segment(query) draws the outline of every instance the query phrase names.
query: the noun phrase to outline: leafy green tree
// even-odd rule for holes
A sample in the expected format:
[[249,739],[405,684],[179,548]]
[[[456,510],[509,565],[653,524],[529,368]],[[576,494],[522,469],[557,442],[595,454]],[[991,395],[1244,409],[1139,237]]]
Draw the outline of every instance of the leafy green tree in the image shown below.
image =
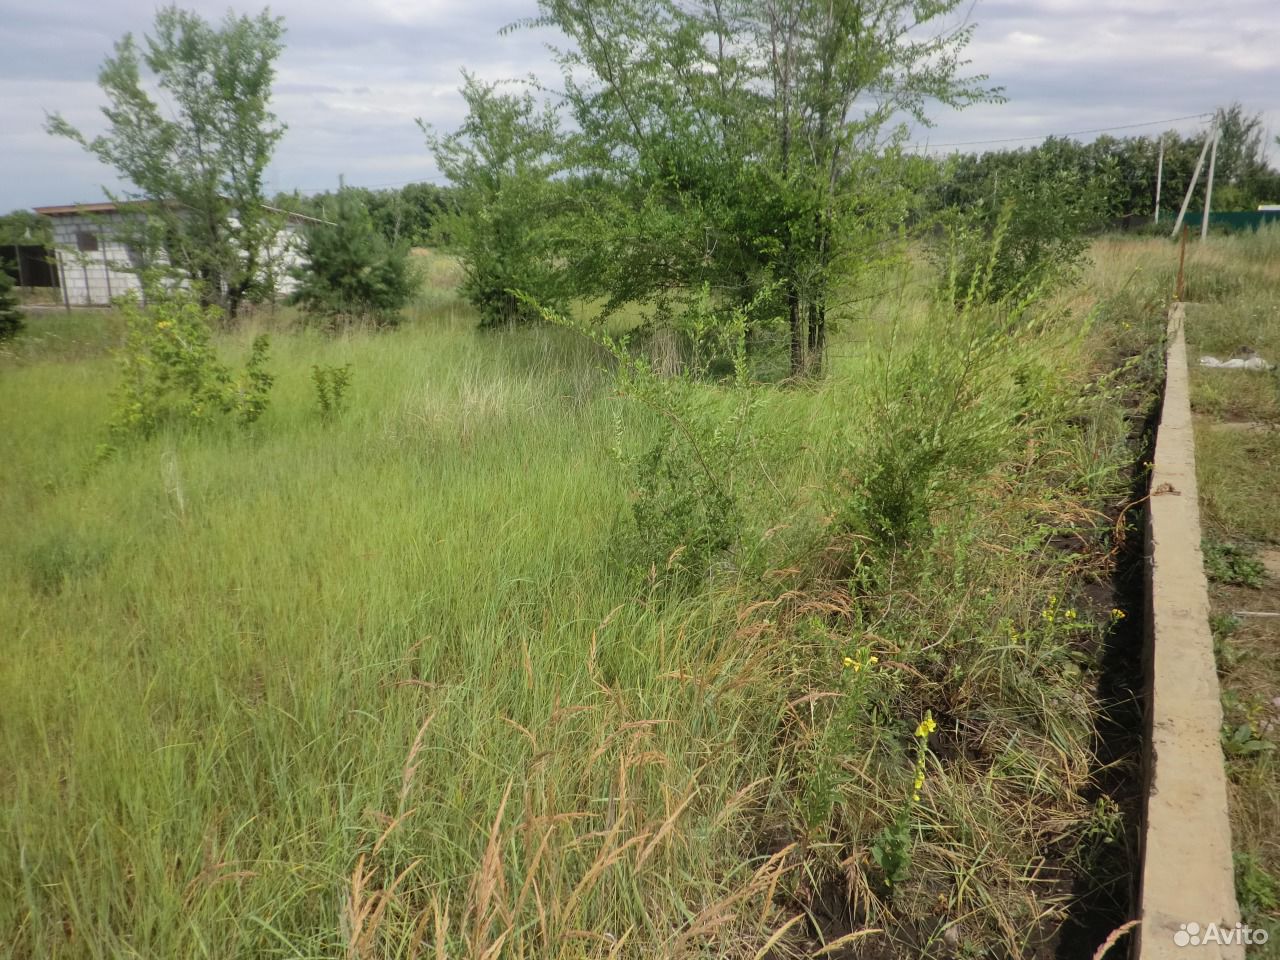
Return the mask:
[[424,129],[438,166],[455,188],[456,212],[441,218],[440,229],[448,233],[464,264],[463,294],[478,309],[483,326],[502,325],[540,319],[540,315],[512,293],[518,289],[554,310],[564,305],[556,256],[556,202],[562,190],[551,180],[557,171],[560,140],[554,111],[537,107],[532,94],[507,94],[466,74],[462,91],[470,112],[459,130],[445,137]]
[[[107,98],[107,132],[88,138],[57,114],[48,121],[49,132],[72,139],[113,169],[130,185],[121,200],[144,201],[135,207],[121,238],[143,253],[146,269],[197,280],[205,302],[221,304],[233,318],[242,302],[269,298],[271,273],[265,265],[280,222],[263,205],[263,175],[284,129],[269,108],[276,59],[282,51],[283,21],[265,11],[253,17],[228,14],[219,26],[172,6],[160,10],[143,49],[130,34],[119,41],[99,72],[99,84]],[[163,103],[151,94],[158,89]]]
[[0,340],[5,340],[13,337],[24,327],[23,316],[20,310],[18,301],[13,292],[15,282],[4,267],[4,263],[0,261]]
[[333,222],[312,226],[305,233],[303,250],[304,264],[291,272],[299,284],[289,300],[336,322],[368,321],[379,325],[393,325],[398,322],[399,314],[415,293],[418,283],[410,263],[407,244],[392,245],[375,229],[368,211],[356,192],[344,190],[338,193],[331,210]]
[[[960,6],[959,0],[692,0],[541,0],[538,24],[558,27],[571,42],[558,52],[565,101],[578,134],[569,140],[566,166],[605,185],[603,193],[578,207],[567,262],[582,265],[575,292],[589,292],[589,274],[606,284],[612,301],[647,300],[658,311],[707,283],[719,296],[726,317],[737,305],[757,304],[755,322],[781,315],[793,375],[820,365],[830,310],[843,310],[840,296],[880,254],[910,205],[893,140],[902,136],[896,121],[907,117],[926,124],[931,101],[958,108],[993,96],[978,78],[963,77],[961,55],[973,28],[932,29]],[[756,296],[765,289],[776,289],[773,299]]]

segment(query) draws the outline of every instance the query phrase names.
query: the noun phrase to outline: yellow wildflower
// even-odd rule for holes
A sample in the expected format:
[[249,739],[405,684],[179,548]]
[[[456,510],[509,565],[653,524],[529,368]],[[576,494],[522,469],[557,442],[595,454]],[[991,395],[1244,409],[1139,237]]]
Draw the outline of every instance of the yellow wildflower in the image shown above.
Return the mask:
[[1075,620],[1077,616],[1076,610],[1072,609],[1067,610],[1065,615],[1067,620]]
[[936,730],[936,722],[932,717],[931,712],[926,712],[925,718],[920,723],[916,729],[915,736],[922,739],[927,737]]
[[852,657],[845,656],[843,659],[843,668],[849,668],[855,666],[855,662]]

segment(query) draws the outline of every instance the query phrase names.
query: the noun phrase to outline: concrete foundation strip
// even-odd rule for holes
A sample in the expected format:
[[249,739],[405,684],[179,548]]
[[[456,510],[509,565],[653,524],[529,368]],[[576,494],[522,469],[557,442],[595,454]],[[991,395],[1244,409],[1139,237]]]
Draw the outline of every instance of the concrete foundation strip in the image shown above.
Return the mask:
[[[1209,616],[1208,588],[1203,568],[1184,327],[1185,307],[1176,302],[1169,311],[1165,388],[1151,479],[1146,542],[1148,604],[1147,629],[1147,733],[1144,766],[1146,801],[1142,829],[1139,917],[1134,955],[1141,960],[1186,960],[1190,958],[1244,958],[1235,893],[1226,777],[1220,739],[1222,716]],[[1221,943],[1222,936],[1235,933],[1235,942]]]

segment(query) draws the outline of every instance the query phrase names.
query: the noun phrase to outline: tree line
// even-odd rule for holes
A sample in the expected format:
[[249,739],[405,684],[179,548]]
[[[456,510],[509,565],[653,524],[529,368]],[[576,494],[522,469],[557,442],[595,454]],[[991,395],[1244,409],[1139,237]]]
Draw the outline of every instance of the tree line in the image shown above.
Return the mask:
[[[975,26],[949,27],[963,0],[538,0],[536,16],[512,28],[552,30],[557,74],[507,86],[463,75],[468,116],[454,132],[423,128],[437,166],[450,184],[265,196],[264,171],[285,128],[269,109],[274,64],[283,48],[284,22],[265,12],[211,23],[175,7],[162,9],[143,43],[123,37],[100,71],[108,129],[90,138],[54,115],[48,129],[83,145],[131,185],[122,199],[144,204],[135,239],[148,269],[180,272],[228,312],[274,294],[266,251],[284,209],[323,220],[308,231],[304,302],[340,314],[368,297],[385,316],[412,291],[403,261],[409,246],[442,245],[459,254],[465,273],[462,290],[487,326],[524,322],[563,312],[572,301],[598,301],[605,317],[625,304],[640,306],[648,332],[691,342],[725,318],[742,316],[752,349],[784,348],[791,376],[820,371],[830,324],[848,315],[881,263],[901,256],[910,228],[950,238],[950,269],[973,272],[998,232],[1004,249],[988,289],[992,296],[1053,279],[1080,256],[1085,231],[1152,210],[1157,150],[1163,141],[1165,206],[1177,205],[1202,144],[1196,136],[1100,138],[1088,144],[1054,137],[1035,147],[932,159],[915,156],[906,144],[908,122],[927,126],[938,111],[1003,99],[963,58]],[[1229,209],[1280,198],[1280,174],[1266,163],[1261,118],[1235,103],[1220,110],[1216,207]],[[382,278],[365,291],[353,289],[351,274]],[[150,89],[168,97],[163,111]]]

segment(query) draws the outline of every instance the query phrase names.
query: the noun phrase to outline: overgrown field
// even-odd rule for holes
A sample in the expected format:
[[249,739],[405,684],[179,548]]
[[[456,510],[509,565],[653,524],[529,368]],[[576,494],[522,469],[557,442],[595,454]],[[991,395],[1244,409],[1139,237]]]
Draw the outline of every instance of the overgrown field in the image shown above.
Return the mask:
[[[1280,949],[1280,763],[1275,746],[1280,738],[1280,404],[1280,382],[1275,371],[1220,370],[1193,366],[1192,397],[1196,418],[1196,456],[1204,532],[1205,564],[1211,582],[1212,622],[1223,690],[1223,744],[1229,777],[1237,894],[1245,923],[1270,931],[1269,945],[1258,948],[1258,956],[1278,956]],[[1199,304],[1189,306],[1186,333],[1192,365],[1204,354],[1224,360],[1252,351],[1273,364],[1280,360],[1280,231],[1272,230],[1250,240],[1216,238],[1193,263],[1191,277],[1200,276]]]
[[[813,955],[862,957],[1086,955],[1128,915],[1134,776],[1131,691],[1138,654],[1129,501],[1158,369],[1162,300],[1171,291],[1172,248],[1106,240],[1085,286],[1070,300],[955,311],[933,301],[925,272],[884,278],[882,302],[833,334],[829,376],[798,387],[617,378],[610,353],[571,329],[486,330],[438,283],[398,330],[327,336],[266,316],[215,341],[237,363],[262,329],[272,334],[270,407],[253,426],[169,427],[96,461],[111,410],[119,316],[38,314],[0,359],[0,790],[0,941],[14,957],[779,957]],[[311,367],[351,365],[344,408],[320,414]]]

